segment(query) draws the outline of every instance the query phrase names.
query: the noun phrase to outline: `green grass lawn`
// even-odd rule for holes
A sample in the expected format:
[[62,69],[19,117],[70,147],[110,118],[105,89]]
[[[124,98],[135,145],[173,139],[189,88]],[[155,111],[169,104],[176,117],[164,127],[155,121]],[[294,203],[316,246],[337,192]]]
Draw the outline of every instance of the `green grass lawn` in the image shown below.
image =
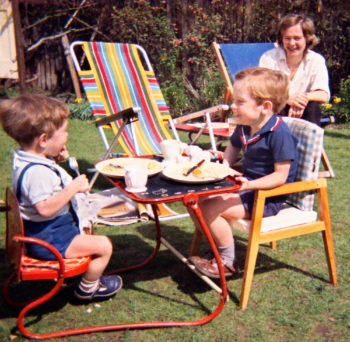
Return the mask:
[[[240,312],[238,304],[242,281],[242,274],[228,281],[229,300],[220,315],[206,325],[193,327],[140,330],[100,333],[58,339],[62,341],[283,341],[349,341],[350,315],[349,219],[350,211],[349,183],[350,155],[350,127],[327,128],[325,135],[325,147],[337,177],[328,181],[328,190],[337,267],[338,287],[333,287],[328,282],[329,278],[321,234],[317,233],[297,238],[282,241],[277,244],[277,251],[273,251],[266,245],[260,249],[248,307]],[[87,326],[140,321],[196,320],[207,316],[219,304],[219,296],[211,290],[167,250],[162,247],[156,258],[147,266],[139,270],[123,274],[124,287],[113,299],[97,304],[80,304],[73,299],[71,289],[61,293],[51,300],[28,314],[26,322],[30,331],[40,333]],[[108,235],[114,243],[114,253],[108,270],[116,269],[142,261],[150,254],[154,246],[154,222],[148,222],[125,226],[96,228],[95,233]],[[69,129],[70,134],[68,146],[70,153],[78,159],[82,172],[92,166],[105,151],[94,124],[71,119]],[[188,219],[170,221],[162,224],[164,237],[176,246],[183,254],[187,254],[193,231],[193,223]],[[5,187],[11,183],[11,154],[9,150],[17,146],[0,130],[0,196],[4,199]],[[7,305],[0,295],[0,341],[9,340],[9,336],[18,334],[15,320],[20,310]],[[12,271],[5,254],[5,215],[0,213],[0,289]],[[244,265],[247,236],[235,233],[237,251],[241,270]],[[48,285],[22,283],[18,292],[24,296]],[[96,191],[110,186],[101,176],[94,187]],[[20,336],[14,336],[16,341],[26,340]],[[180,202],[175,208],[184,211]],[[200,250],[205,250],[207,245],[203,242]]]

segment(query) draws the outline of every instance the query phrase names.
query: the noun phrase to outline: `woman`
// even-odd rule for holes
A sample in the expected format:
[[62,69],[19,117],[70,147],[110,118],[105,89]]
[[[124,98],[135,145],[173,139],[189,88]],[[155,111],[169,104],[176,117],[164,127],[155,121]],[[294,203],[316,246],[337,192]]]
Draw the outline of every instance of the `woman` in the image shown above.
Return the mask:
[[258,66],[260,66],[282,71],[288,75],[290,80],[290,95],[286,106],[280,114],[301,118],[320,125],[321,113],[320,103],[324,103],[329,101],[330,96],[328,72],[324,57],[310,49],[318,43],[318,38],[314,35],[315,30],[314,25],[311,19],[303,15],[290,14],[280,20],[277,36],[278,47],[268,51],[262,55]]

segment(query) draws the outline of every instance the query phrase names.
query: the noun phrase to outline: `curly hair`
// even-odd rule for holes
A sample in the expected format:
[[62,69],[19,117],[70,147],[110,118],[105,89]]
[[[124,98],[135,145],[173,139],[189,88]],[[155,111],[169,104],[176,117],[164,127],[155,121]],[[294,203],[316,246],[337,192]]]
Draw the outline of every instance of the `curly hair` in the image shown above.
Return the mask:
[[35,138],[40,136],[41,134],[46,133],[50,139],[55,131],[61,127],[67,119],[69,115],[69,109],[66,104],[55,99],[47,97],[43,95],[33,94],[26,94],[10,99],[4,100],[0,102],[0,121],[5,132],[22,146],[27,146],[31,144]]

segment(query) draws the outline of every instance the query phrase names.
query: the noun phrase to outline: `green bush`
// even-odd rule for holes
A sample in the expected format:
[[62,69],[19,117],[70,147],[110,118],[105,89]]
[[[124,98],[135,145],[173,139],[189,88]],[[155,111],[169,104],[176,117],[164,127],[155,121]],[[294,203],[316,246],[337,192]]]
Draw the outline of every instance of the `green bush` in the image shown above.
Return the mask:
[[193,20],[187,33],[182,33],[182,39],[177,38],[179,27],[175,24],[169,24],[165,5],[166,1],[161,1],[161,6],[151,6],[149,1],[137,0],[131,5],[119,9],[115,8],[112,17],[112,29],[110,33],[113,41],[138,44],[145,48],[154,68],[165,98],[173,116],[178,116],[186,113],[204,108],[220,101],[224,92],[224,85],[214,61],[210,45],[216,37],[221,37],[220,32],[224,23],[220,15],[208,16],[198,4],[187,7],[188,14]]
[[85,99],[77,99],[73,102],[69,102],[68,105],[70,112],[70,117],[73,118],[83,120],[89,120],[93,117],[89,102]]
[[350,117],[350,75],[346,80],[342,79],[340,83],[340,88],[338,96],[334,96],[332,99],[332,103],[324,104],[322,107],[322,114],[325,116],[333,115],[336,119],[336,123],[343,123],[349,121]]
[[[321,39],[321,44],[315,49],[325,56],[331,76],[331,88],[334,95],[343,90],[339,90],[340,75],[348,70],[344,59],[339,57],[348,54],[347,50],[346,27],[342,2],[336,0],[332,6],[314,1],[283,4],[276,0],[271,1],[267,6],[265,2],[258,1],[242,4],[236,1],[212,0],[209,5],[202,7],[197,2],[185,3],[179,0],[172,1],[171,6],[166,7],[166,1],[160,1],[160,6],[152,6],[149,0],[128,1],[124,6],[115,7],[112,17],[112,30],[108,32],[113,41],[131,43],[136,43],[144,47],[148,54],[154,67],[164,95],[173,116],[177,116],[217,104],[222,101],[225,87],[212,51],[211,45],[214,40],[220,43],[227,42],[275,41],[276,25],[281,16],[291,12],[304,13],[311,16],[315,20],[316,32]],[[337,120],[342,121],[348,119],[344,104],[332,109],[337,111]],[[336,33],[336,44],[331,41]],[[325,113],[331,108],[324,108]]]

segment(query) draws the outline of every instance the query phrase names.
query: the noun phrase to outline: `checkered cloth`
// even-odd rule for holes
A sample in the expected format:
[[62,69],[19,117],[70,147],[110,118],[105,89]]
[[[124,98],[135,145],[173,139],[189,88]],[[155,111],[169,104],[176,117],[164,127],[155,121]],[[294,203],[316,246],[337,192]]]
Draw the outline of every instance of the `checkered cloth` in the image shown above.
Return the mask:
[[[308,180],[317,179],[320,163],[323,144],[323,134],[324,132],[322,128],[310,122],[300,119],[288,117],[283,117],[284,123],[285,121],[290,130],[299,140],[297,146],[299,154],[299,157],[297,173],[295,181]],[[287,202],[292,205],[300,209],[309,211],[313,209],[314,199],[314,191],[307,191],[303,192],[289,194]]]

